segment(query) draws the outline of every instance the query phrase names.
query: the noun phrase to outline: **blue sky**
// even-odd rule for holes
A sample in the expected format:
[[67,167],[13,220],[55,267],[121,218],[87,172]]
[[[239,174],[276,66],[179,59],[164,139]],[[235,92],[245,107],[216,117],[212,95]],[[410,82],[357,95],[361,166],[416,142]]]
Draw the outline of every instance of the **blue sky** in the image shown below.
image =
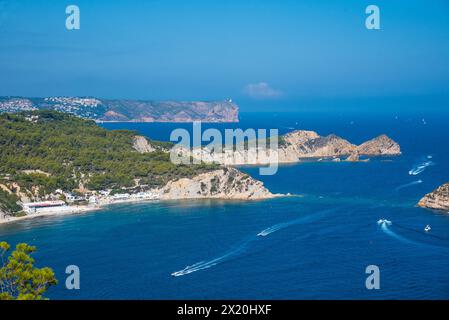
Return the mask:
[[[152,1],[122,0],[118,1],[82,0],[63,1],[25,0],[0,0],[0,95],[46,96],[51,95],[88,95],[109,98],[162,99],[198,99],[207,100],[231,97],[238,101],[274,104],[290,101],[377,99],[405,97],[411,101],[417,96],[445,100],[449,95],[449,1],[356,0],[334,1],[329,0],[283,1],[178,1],[172,0]],[[78,5],[81,12],[81,30],[69,31],[65,28],[65,7],[70,4]],[[370,4],[378,5],[381,11],[381,30],[366,30],[365,25],[365,7]]]

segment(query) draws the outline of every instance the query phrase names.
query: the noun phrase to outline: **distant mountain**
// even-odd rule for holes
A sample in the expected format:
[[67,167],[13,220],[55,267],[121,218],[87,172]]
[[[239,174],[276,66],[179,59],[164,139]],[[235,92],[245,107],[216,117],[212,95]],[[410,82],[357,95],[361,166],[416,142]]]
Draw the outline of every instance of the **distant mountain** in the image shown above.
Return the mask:
[[226,101],[155,101],[133,100],[123,100],[101,99],[90,97],[57,97],[37,98],[15,97],[0,97],[0,113],[5,112],[16,112],[34,110],[46,109],[59,111],[76,115],[82,118],[91,119],[98,121],[123,122],[191,122],[195,121],[212,122],[238,122],[238,106],[230,100]]

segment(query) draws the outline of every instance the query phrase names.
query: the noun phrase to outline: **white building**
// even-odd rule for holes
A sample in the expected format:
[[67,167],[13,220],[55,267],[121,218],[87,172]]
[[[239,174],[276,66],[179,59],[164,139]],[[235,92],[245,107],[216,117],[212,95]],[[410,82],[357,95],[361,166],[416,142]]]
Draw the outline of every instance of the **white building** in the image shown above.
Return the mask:
[[130,198],[130,194],[126,193],[121,193],[123,194],[115,194],[111,197],[115,200],[125,200]]
[[28,213],[35,213],[45,211],[51,211],[67,207],[66,203],[63,201],[59,200],[57,201],[46,201],[40,202],[24,203],[23,206],[25,212]]
[[159,198],[159,194],[158,193],[154,193],[149,191],[150,192],[141,192],[134,194],[131,195],[131,198],[138,199],[157,199]]
[[89,203],[94,204],[98,203],[98,200],[96,196],[90,196],[89,199]]

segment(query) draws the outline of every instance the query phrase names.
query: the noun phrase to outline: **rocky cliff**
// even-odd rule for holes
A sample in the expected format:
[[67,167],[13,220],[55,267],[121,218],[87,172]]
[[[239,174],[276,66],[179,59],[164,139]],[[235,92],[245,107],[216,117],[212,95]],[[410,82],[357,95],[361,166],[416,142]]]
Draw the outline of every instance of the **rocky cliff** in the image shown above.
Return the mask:
[[191,122],[195,121],[212,122],[238,122],[238,106],[230,100],[224,101],[158,101],[101,99],[86,97],[59,97],[37,98],[11,97],[0,97],[0,112],[17,112],[31,110],[47,109],[74,114],[80,117],[100,121],[137,122]]
[[162,199],[195,199],[208,198],[225,199],[248,200],[258,200],[276,197],[268,189],[264,187],[263,183],[234,168],[228,168],[224,167],[214,171],[201,174],[192,178],[184,178],[169,182],[160,192]]
[[310,158],[331,157],[335,157],[339,156],[348,155],[355,151],[356,147],[348,141],[333,134],[323,137],[319,137],[312,139],[310,139],[301,144],[297,145],[297,158]]
[[133,148],[140,153],[147,153],[152,152],[156,150],[156,148],[151,145],[145,137],[141,136],[135,136],[133,139]]
[[292,163],[297,162],[303,159],[316,159],[325,158],[340,159],[340,157],[352,162],[365,160],[360,160],[360,157],[393,156],[401,155],[400,145],[385,135],[381,135],[358,146],[353,144],[346,140],[333,134],[324,137],[313,131],[296,130],[278,138],[278,148],[269,148],[262,150],[252,147],[245,147],[240,144],[240,148],[224,148],[224,152],[220,152],[213,149],[204,148],[195,148],[190,152],[185,149],[180,148],[180,153],[186,156],[190,155],[205,162],[214,162],[226,165],[263,164],[273,163],[273,161],[281,163]]
[[358,154],[363,155],[378,155],[376,156],[385,155],[397,155],[401,154],[400,146],[386,135],[382,135],[374,139],[368,141],[358,146],[357,149]]
[[432,192],[426,195],[419,201],[418,206],[426,208],[440,210],[449,211],[449,182],[437,188],[437,189]]

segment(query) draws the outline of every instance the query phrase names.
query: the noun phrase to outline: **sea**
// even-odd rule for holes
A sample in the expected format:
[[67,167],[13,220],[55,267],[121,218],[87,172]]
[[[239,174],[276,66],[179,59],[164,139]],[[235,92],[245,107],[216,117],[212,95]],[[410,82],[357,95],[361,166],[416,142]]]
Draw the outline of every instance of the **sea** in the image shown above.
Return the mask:
[[[25,242],[38,247],[34,257],[38,267],[48,266],[53,269],[59,282],[46,293],[50,299],[449,299],[449,213],[424,209],[415,206],[421,197],[449,180],[448,112],[383,110],[378,112],[283,112],[241,113],[239,124],[202,124],[203,128],[278,129],[280,134],[298,129],[313,130],[322,135],[334,133],[356,144],[385,133],[401,145],[402,156],[390,158],[374,158],[367,162],[352,163],[324,161],[282,165],[274,175],[261,175],[257,167],[239,168],[260,180],[274,193],[289,193],[293,196],[259,201],[233,201],[209,200],[167,201],[112,205],[99,211],[76,215],[47,217],[25,220],[0,226],[0,240],[15,244]],[[192,131],[192,124],[166,123],[103,123],[106,129],[132,129],[152,139],[168,141],[173,130],[177,127]],[[80,290],[69,290],[66,286],[66,267],[76,265],[80,271]],[[377,280],[375,288],[368,285],[373,274]],[[424,232],[425,225],[431,225],[431,231]],[[377,222],[381,219],[389,220],[391,224]]]

